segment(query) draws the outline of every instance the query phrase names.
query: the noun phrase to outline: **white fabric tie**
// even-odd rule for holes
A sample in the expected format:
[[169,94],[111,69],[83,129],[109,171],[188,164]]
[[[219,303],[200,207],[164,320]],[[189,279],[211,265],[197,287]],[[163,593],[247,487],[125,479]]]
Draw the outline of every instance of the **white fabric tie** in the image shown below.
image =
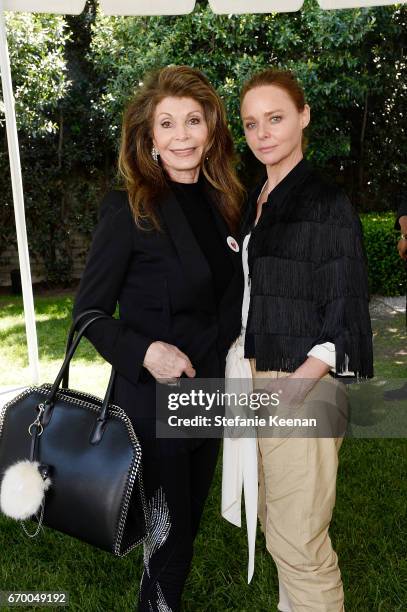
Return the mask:
[[[257,523],[258,489],[257,440],[254,427],[249,432],[246,428],[242,438],[224,437],[223,450],[222,493],[221,513],[224,518],[236,526],[241,527],[241,508],[242,490],[244,493],[245,508],[248,545],[248,583],[250,583],[254,572],[255,546]],[[226,361],[226,391],[249,394],[253,391],[252,373],[249,360],[244,357],[244,333],[235,342],[229,350]]]

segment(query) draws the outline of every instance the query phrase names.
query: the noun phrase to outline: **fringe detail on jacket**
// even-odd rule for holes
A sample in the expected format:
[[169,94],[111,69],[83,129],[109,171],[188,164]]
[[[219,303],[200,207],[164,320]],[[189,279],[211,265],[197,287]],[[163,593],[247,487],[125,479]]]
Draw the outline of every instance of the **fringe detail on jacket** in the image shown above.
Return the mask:
[[348,367],[359,377],[373,377],[372,333],[368,306],[369,298],[366,263],[360,221],[349,200],[340,188],[321,179],[314,171],[283,200],[266,207],[258,224],[253,230],[249,245],[249,266],[251,278],[251,300],[247,328],[248,333],[254,334],[256,367],[261,370],[293,371],[306,360],[307,352],[315,345],[328,341],[335,343],[337,374],[346,370],[346,355],[349,359]]

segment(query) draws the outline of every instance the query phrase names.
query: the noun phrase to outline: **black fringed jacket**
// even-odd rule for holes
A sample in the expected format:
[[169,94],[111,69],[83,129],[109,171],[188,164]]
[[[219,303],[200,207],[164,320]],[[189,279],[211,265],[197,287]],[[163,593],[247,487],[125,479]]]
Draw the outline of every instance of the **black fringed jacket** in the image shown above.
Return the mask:
[[340,187],[320,176],[307,161],[303,160],[273,190],[265,203],[257,226],[253,226],[256,215],[256,203],[266,177],[259,183],[250,196],[248,210],[243,226],[243,235],[251,231],[248,254],[251,283],[251,295],[246,332],[245,357],[255,357],[257,370],[275,370],[292,372],[306,360],[308,351],[315,345],[330,341],[336,345],[336,372],[341,374],[347,367],[359,377],[373,377],[372,333],[368,305],[369,297],[366,261],[362,241],[361,222],[350,201]]

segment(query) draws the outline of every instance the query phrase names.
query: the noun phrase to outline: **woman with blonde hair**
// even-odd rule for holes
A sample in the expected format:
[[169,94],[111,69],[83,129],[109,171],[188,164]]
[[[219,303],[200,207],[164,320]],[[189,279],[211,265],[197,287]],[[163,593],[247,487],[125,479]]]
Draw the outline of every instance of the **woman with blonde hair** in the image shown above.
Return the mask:
[[128,412],[142,446],[144,483],[148,504],[148,536],[144,544],[144,570],[140,587],[139,612],[177,611],[193,554],[193,544],[215,468],[219,445],[218,439],[165,439],[156,437],[155,422],[156,381],[171,383],[181,376],[223,378],[227,349],[240,332],[241,302],[243,279],[234,235],[238,226],[243,190],[235,174],[233,146],[221,100],[205,76],[198,70],[185,66],[170,66],[155,72],[146,79],[129,103],[124,115],[118,168],[124,180],[124,189],[109,191],[101,202],[99,220],[76,297],[73,312],[74,318],[88,308],[99,308],[113,316],[118,301],[121,318],[101,319],[91,324],[85,334],[102,356],[113,365],[117,374],[112,400]]
[[[241,96],[241,113],[247,145],[264,167],[263,177],[252,191],[243,228],[242,254],[245,279],[241,335],[229,352],[227,364],[229,375],[233,377],[233,365],[245,363],[248,377],[252,377],[254,388],[266,388],[277,393],[288,416],[304,406],[318,407],[322,424],[328,414],[346,414],[346,390],[339,376],[365,378],[373,376],[372,333],[369,314],[367,273],[359,218],[343,190],[318,172],[303,158],[304,132],[310,121],[310,109],[305,100],[304,91],[291,72],[270,69],[255,75],[245,83]],[[240,500],[233,497],[229,483],[244,478],[250,554],[249,580],[253,570],[257,510],[268,550],[277,566],[280,589],[279,609],[283,612],[342,612],[344,608],[343,586],[337,558],[328,533],[335,501],[338,455],[343,435],[334,427],[332,431],[319,429],[309,435],[298,435],[296,429],[258,432],[257,446],[247,444],[239,466],[231,460],[232,444],[225,444],[223,483],[223,515],[237,525],[240,519]],[[257,498],[257,471],[255,467],[258,460],[259,486]],[[244,476],[232,474],[239,469]]]

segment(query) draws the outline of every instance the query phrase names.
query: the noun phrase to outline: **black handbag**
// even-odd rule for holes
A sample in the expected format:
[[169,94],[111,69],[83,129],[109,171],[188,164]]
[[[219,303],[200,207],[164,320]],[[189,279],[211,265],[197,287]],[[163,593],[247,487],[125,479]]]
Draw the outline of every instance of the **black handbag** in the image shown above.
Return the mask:
[[[42,500],[36,533],[26,535],[37,535],[42,522],[47,526],[108,551],[119,557],[123,556],[144,540],[147,534],[147,507],[143,488],[141,447],[129,418],[122,408],[109,403],[115,378],[115,369],[112,370],[104,400],[89,394],[68,388],[70,362],[87,327],[97,319],[110,317],[101,310],[91,309],[82,312],[73,323],[68,336],[64,361],[54,383],[30,387],[3,406],[0,412],[0,478],[2,483],[6,469],[22,460],[36,461],[36,479],[39,472],[44,482],[51,483]],[[74,341],[74,336],[78,322],[84,315],[97,313],[81,326]]]

